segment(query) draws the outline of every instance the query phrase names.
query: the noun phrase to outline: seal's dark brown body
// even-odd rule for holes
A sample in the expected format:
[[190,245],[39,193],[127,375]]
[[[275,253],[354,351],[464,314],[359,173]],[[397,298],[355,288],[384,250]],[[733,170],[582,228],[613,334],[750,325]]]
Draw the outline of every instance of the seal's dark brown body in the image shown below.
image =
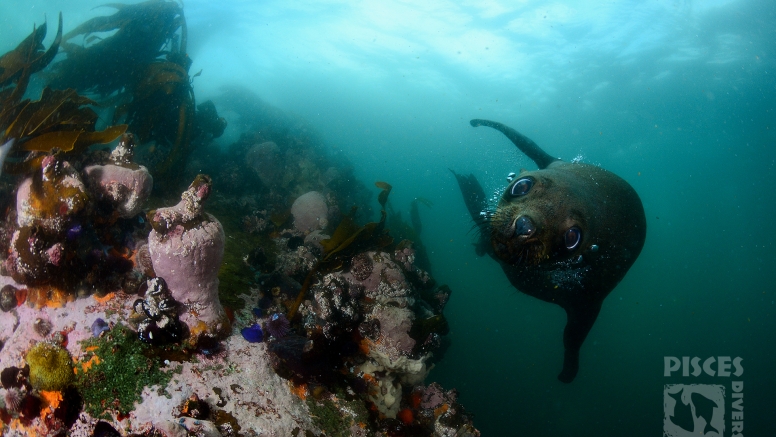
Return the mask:
[[609,171],[588,164],[563,162],[548,155],[529,139],[505,125],[485,120],[472,120],[472,126],[486,125],[501,131],[539,166],[539,170],[521,172],[507,187],[492,218],[484,218],[480,213],[485,201],[484,192],[473,176],[456,175],[470,213],[483,231],[479,248],[481,253],[488,253],[498,261],[512,284],[521,292],[561,306],[567,311],[568,320],[564,333],[565,359],[559,379],[564,382],[572,382],[578,370],[579,349],[597,317],[604,299],[623,278],[640,253],[646,237],[646,221],[640,198],[628,183]]

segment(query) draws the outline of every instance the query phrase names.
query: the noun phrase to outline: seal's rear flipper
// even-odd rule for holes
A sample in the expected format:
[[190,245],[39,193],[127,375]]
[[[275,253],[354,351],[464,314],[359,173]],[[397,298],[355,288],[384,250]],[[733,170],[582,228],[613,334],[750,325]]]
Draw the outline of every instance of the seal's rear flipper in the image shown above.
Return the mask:
[[601,308],[601,302],[590,304],[564,307],[567,313],[567,323],[564,332],[564,344],[565,350],[563,368],[558,378],[561,382],[568,383],[572,382],[577,374],[579,366],[579,353],[581,346],[597,318]]
[[490,225],[488,220],[482,213],[487,203],[485,194],[483,189],[473,174],[465,175],[458,174],[454,171],[450,170],[456,178],[463,196],[467,208],[476,226],[480,232],[480,237],[475,246],[476,253],[481,256],[490,251],[489,233]]
[[515,130],[501,123],[488,120],[478,119],[474,119],[470,121],[472,127],[485,126],[490,127],[500,131],[524,153],[532,160],[536,163],[539,168],[543,169],[553,162],[560,160],[551,156],[541,149],[535,142],[521,134]]

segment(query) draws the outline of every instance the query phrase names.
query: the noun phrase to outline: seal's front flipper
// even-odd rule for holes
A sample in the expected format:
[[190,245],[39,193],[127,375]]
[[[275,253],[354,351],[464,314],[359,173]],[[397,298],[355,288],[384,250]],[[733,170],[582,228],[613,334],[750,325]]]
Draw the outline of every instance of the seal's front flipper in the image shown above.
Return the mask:
[[591,303],[592,304],[569,306],[565,308],[567,315],[567,323],[564,332],[564,344],[565,350],[563,368],[561,372],[558,376],[559,380],[565,383],[569,383],[573,381],[577,374],[579,367],[579,352],[582,344],[596,320],[601,308],[601,302]]
[[476,253],[481,256],[490,251],[490,224],[483,211],[487,204],[486,197],[483,189],[473,174],[465,175],[458,174],[452,170],[450,170],[456,178],[467,208],[473,221],[480,232],[480,237],[475,246]]

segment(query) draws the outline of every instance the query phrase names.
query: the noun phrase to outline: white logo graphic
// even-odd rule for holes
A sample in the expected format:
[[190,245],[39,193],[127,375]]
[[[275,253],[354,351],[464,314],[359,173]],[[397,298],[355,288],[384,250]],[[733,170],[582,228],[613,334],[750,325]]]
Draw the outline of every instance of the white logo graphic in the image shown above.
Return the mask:
[[723,437],[725,424],[725,387],[721,385],[695,384],[666,384],[664,388],[664,437]]

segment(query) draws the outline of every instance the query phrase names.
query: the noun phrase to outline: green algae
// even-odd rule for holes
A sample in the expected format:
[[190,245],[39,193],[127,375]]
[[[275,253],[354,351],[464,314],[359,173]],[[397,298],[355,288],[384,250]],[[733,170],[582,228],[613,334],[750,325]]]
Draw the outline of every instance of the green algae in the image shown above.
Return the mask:
[[327,399],[316,400],[311,397],[306,400],[314,425],[330,437],[347,437],[352,435],[351,430],[353,426],[367,425],[369,422],[369,414],[364,402],[359,399],[347,400],[344,393],[339,393],[333,400],[326,398]]
[[277,250],[273,241],[266,235],[246,232],[239,215],[216,206],[209,209],[221,222],[226,235],[224,254],[222,264],[219,270],[219,299],[223,305],[237,311],[244,308],[245,302],[239,295],[249,294],[249,289],[255,282],[257,273],[269,273],[265,271],[256,271],[248,262],[257,248],[261,248],[262,252],[266,257],[264,264],[269,271],[273,270],[276,259]]
[[97,418],[109,418],[111,410],[120,416],[126,415],[134,409],[134,403],[142,401],[141,394],[144,387],[158,386],[161,394],[175,373],[181,373],[182,366],[170,369],[163,368],[158,358],[149,356],[150,346],[144,344],[137,338],[137,334],[125,325],[119,324],[101,337],[88,339],[82,342],[82,347],[86,352],[80,362],[76,364],[76,372],[75,383],[83,398],[85,411]]

